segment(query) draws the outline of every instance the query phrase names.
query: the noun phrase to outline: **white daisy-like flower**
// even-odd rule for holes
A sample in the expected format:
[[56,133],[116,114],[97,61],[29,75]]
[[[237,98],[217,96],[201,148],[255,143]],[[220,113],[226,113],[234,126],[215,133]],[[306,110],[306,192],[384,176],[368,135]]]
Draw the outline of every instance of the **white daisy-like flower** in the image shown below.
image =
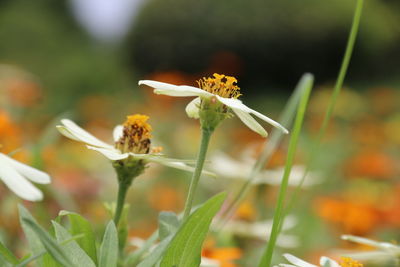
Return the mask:
[[341,239],[368,246],[375,248],[375,250],[362,251],[346,253],[345,254],[350,257],[370,264],[376,266],[398,266],[400,263],[400,246],[391,243],[385,242],[380,242],[366,238],[350,235],[342,235]]
[[[268,241],[269,240],[272,227],[272,220],[269,220],[257,222],[248,222],[236,220],[233,220],[224,225],[223,231],[242,237],[256,239],[264,241]],[[279,236],[277,242],[278,247],[290,248],[294,248],[299,246],[300,242],[297,236],[285,233],[285,231],[288,231],[297,225],[297,220],[294,216],[290,215],[285,219],[282,229],[282,233]]]
[[[87,148],[97,151],[113,162],[127,160],[131,159],[136,160],[143,160],[144,163],[153,162],[166,166],[187,171],[193,171],[194,168],[186,164],[182,161],[175,159],[167,158],[163,156],[158,148],[150,149],[150,136],[151,126],[146,122],[149,116],[141,115],[130,115],[124,125],[119,125],[114,128],[113,134],[115,145],[108,144],[100,140],[85,130],[80,127],[72,121],[68,119],[61,120],[62,125],[58,125],[57,128],[61,134],[73,140],[86,144]],[[214,176],[215,174],[205,171],[203,173]]]
[[339,264],[338,262],[334,260],[324,256],[320,258],[320,265],[315,265],[307,262],[290,254],[285,254],[283,255],[286,259],[286,260],[290,262],[290,264],[286,264],[282,263],[275,266],[273,267],[362,267],[363,265],[357,261],[354,260],[350,258],[342,257],[342,260]]
[[19,162],[0,152],[0,179],[5,183],[8,188],[21,198],[30,201],[39,201],[43,199],[43,193],[33,185],[30,181],[41,184],[49,184],[51,180],[49,175],[46,173]]
[[178,97],[197,97],[189,103],[186,108],[186,112],[189,117],[198,119],[200,116],[200,112],[201,106],[204,100],[208,103],[219,103],[219,109],[221,113],[227,113],[228,109],[232,110],[240,119],[242,122],[252,130],[264,137],[268,136],[267,131],[250,115],[253,115],[281,130],[285,133],[289,131],[277,122],[243,104],[238,98],[240,95],[239,88],[236,84],[237,80],[233,77],[218,74],[214,74],[214,78],[204,78],[198,81],[199,88],[185,85],[179,86],[151,80],[143,80],[139,81],[139,85],[145,85],[155,88],[153,93]]
[[[248,154],[243,154],[239,161],[222,152],[216,152],[211,158],[210,170],[215,172],[220,177],[228,179],[242,180],[246,181],[256,161]],[[259,173],[251,183],[255,185],[265,184],[272,185],[280,185],[283,177],[284,170],[283,166],[272,170],[264,170]],[[296,186],[301,182],[305,168],[303,165],[293,165],[289,181],[289,185]],[[310,172],[307,176],[303,185],[303,187],[309,187],[321,182],[318,178],[315,172]]]

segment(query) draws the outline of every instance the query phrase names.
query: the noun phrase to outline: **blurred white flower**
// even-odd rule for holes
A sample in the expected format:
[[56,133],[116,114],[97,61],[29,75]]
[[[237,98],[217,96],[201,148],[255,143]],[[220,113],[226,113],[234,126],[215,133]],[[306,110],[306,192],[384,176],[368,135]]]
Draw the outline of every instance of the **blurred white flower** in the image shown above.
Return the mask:
[[363,251],[355,252],[345,253],[346,256],[356,259],[369,264],[377,266],[400,266],[400,246],[391,243],[385,242],[380,242],[365,238],[351,235],[342,235],[341,239],[346,240],[360,244],[369,246],[375,248],[376,250]]
[[[272,220],[268,220],[260,222],[255,222],[233,221],[235,220],[227,222],[223,227],[223,231],[229,232],[237,236],[239,236],[256,239],[264,241],[268,241],[272,227]],[[285,220],[284,224],[282,228],[282,232],[279,236],[277,243],[278,246],[288,248],[294,248],[299,246],[299,241],[297,237],[289,234],[285,234],[284,231],[290,230],[292,228],[297,224],[297,219],[293,216],[287,216]]]
[[320,265],[313,265],[290,254],[284,254],[283,256],[292,264],[285,264],[281,263],[273,267],[320,267],[318,266],[325,267],[351,267],[349,266],[356,267],[361,267],[364,266],[360,263],[349,258],[342,258],[343,262],[341,264],[329,258],[324,256],[320,258]]
[[226,109],[230,109],[239,117],[242,122],[252,130],[264,137],[268,135],[266,131],[250,114],[251,114],[279,129],[287,134],[288,130],[275,121],[243,104],[241,100],[236,98],[241,95],[238,91],[239,89],[235,84],[237,80],[233,77],[218,74],[214,74],[214,78],[205,78],[199,81],[199,88],[185,85],[179,86],[161,82],[149,80],[143,80],[139,81],[139,85],[145,85],[155,88],[153,93],[178,97],[197,97],[189,103],[186,108],[186,112],[190,118],[200,118],[199,112],[202,101],[205,100],[212,103],[218,102],[223,107],[222,109],[226,114]]
[[[149,151],[149,153],[137,153],[122,151],[114,146],[106,143],[98,139],[80,127],[72,121],[64,118],[61,122],[64,125],[58,125],[57,128],[61,134],[73,140],[86,144],[87,148],[97,151],[112,161],[117,161],[129,158],[137,160],[142,160],[145,162],[151,162],[158,163],[162,165],[191,172],[194,168],[177,159],[166,158],[163,155],[156,151]],[[123,125],[119,125],[114,128],[113,135],[115,142],[118,142],[123,133]],[[203,173],[214,176],[215,174],[205,171]]]
[[41,184],[49,184],[51,180],[49,175],[46,173],[19,162],[13,159],[2,153],[0,153],[0,179],[5,183],[7,187],[17,195],[23,199],[31,201],[39,201],[43,199],[43,193],[33,185],[30,181]]
[[[239,161],[222,152],[218,152],[212,156],[209,165],[211,170],[221,177],[230,179],[247,180],[256,161],[249,155],[244,156]],[[273,170],[266,170],[262,171],[253,179],[252,184],[258,185],[259,184],[280,185],[285,168],[281,167]],[[301,165],[293,165],[289,180],[289,185],[296,186],[300,183],[304,173],[305,167]],[[303,185],[305,187],[314,185],[319,182],[314,172],[310,172],[305,179]]]

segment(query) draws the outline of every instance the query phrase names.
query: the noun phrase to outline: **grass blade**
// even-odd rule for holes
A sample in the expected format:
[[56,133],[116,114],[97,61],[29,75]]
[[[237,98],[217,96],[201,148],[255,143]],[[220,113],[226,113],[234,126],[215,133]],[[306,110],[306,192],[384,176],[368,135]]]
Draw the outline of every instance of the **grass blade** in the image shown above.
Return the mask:
[[298,141],[300,134],[304,118],[305,112],[308,102],[314,79],[312,75],[308,74],[306,77],[306,81],[305,90],[301,98],[298,108],[294,125],[289,144],[288,153],[285,165],[284,173],[280,189],[273,220],[273,224],[269,241],[260,261],[259,267],[271,266],[272,254],[279,234],[280,226],[284,212],[283,211],[284,206],[284,202],[288,185],[289,179],[290,174],[293,163]]

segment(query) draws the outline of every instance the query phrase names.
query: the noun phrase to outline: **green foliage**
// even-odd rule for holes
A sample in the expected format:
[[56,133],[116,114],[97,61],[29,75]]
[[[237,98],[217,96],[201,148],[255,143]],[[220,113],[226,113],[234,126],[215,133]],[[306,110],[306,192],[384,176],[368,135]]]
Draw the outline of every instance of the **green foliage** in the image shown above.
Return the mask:
[[172,212],[161,212],[159,215],[159,238],[161,241],[163,240],[170,235],[176,233],[176,232],[180,225],[179,220],[176,214]]
[[160,265],[162,267],[169,267],[173,266],[177,267],[194,266],[199,266],[201,261],[201,251],[202,245],[207,234],[212,220],[213,218],[219,210],[226,196],[225,192],[217,195],[210,199],[190,215],[180,228],[168,246]]
[[59,216],[67,216],[70,222],[70,227],[69,231],[72,236],[82,234],[85,236],[82,238],[77,240],[77,244],[82,248],[93,261],[95,263],[97,263],[97,257],[95,240],[95,236],[92,228],[90,223],[84,218],[80,215],[76,213],[65,211],[61,211]]
[[[70,257],[72,262],[74,266],[82,266],[93,267],[97,266],[95,264],[84,250],[80,247],[76,241],[72,241],[67,244],[62,246],[63,251]],[[60,243],[67,240],[71,239],[71,235],[68,231],[68,230],[56,222],[53,221],[53,227],[54,227],[57,240]]]
[[[70,255],[67,255],[61,246],[39,225],[38,225],[34,219],[24,207],[20,205],[19,207],[21,223],[28,238],[28,239],[32,240],[31,244],[32,251],[40,253],[43,246],[47,251],[56,261],[64,266],[74,266],[70,257]],[[24,229],[30,229],[27,231]]]
[[[10,252],[0,241],[0,263],[2,259],[4,261],[2,262],[7,262],[9,264],[17,264],[19,262],[18,260],[12,252]],[[3,266],[2,264],[1,266]]]
[[118,235],[116,227],[113,221],[110,221],[107,226],[103,237],[102,243],[100,247],[99,261],[99,267],[117,267],[118,257],[119,246],[118,241]]

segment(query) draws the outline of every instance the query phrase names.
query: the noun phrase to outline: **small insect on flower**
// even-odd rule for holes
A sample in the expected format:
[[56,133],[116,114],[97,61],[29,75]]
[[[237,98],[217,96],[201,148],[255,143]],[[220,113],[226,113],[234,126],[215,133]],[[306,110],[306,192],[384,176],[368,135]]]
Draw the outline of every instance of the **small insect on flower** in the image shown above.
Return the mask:
[[[160,147],[151,148],[151,134],[152,128],[147,122],[149,116],[137,114],[129,116],[123,125],[119,125],[114,128],[113,134],[115,145],[108,144],[98,139],[80,127],[72,121],[67,119],[61,120],[62,125],[56,126],[60,133],[69,138],[86,144],[87,148],[97,151],[113,162],[114,167],[122,166],[133,166],[137,167],[141,166],[139,172],[143,171],[145,165],[150,162],[158,163],[170,167],[188,171],[194,171],[192,167],[179,160],[167,158],[162,155]],[[207,174],[214,175],[208,172],[203,172]]]
[[203,128],[208,128],[214,130],[218,123],[230,116],[229,110],[232,110],[242,121],[248,127],[262,136],[266,137],[268,132],[249,114],[251,114],[281,130],[285,133],[289,133],[283,126],[264,115],[246,106],[237,98],[241,95],[239,86],[238,88],[236,78],[229,76],[214,73],[213,77],[204,78],[198,81],[199,88],[185,85],[179,86],[161,82],[149,80],[143,80],[139,81],[139,85],[143,84],[155,88],[153,93],[179,97],[197,97],[187,105],[186,110],[187,115],[192,118],[200,119]]
[[46,173],[19,162],[0,152],[0,178],[7,186],[10,190],[23,199],[30,201],[39,201],[43,199],[43,193],[33,185],[30,181],[41,184],[49,184],[51,180],[49,175]]
[[338,262],[334,260],[324,256],[320,258],[320,265],[313,265],[290,254],[284,254],[283,256],[292,264],[282,264],[282,263],[275,266],[273,267],[320,267],[318,266],[327,267],[363,267],[363,264],[357,261],[347,257],[342,257],[340,262]]

